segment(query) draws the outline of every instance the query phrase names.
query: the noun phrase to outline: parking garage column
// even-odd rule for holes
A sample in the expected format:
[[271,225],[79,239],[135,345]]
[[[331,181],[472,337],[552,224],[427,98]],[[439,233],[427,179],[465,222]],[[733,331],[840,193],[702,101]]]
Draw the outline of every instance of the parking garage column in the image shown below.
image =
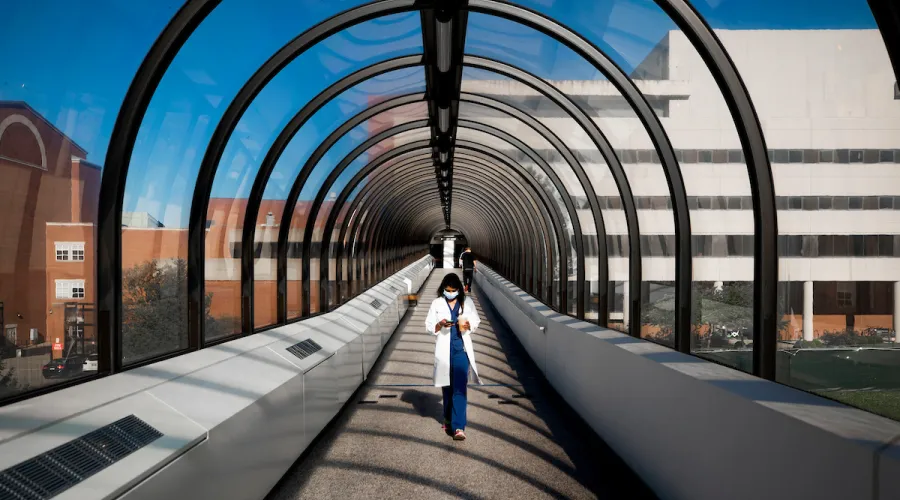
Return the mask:
[[802,316],[803,326],[803,340],[810,341],[814,340],[813,319],[813,281],[804,281],[803,300],[803,312]]

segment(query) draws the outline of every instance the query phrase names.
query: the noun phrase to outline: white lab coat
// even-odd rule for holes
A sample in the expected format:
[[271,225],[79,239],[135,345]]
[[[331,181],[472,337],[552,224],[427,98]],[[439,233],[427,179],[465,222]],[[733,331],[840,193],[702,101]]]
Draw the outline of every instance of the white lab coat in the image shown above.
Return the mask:
[[[442,319],[450,320],[451,312],[446,300],[441,296],[432,302],[425,323],[425,328],[428,333],[437,337],[435,348],[434,371],[433,378],[435,387],[450,386],[450,359],[451,329],[446,327],[435,333],[435,327]],[[470,325],[470,331],[462,332],[462,338],[470,365],[469,378],[470,383],[484,384],[478,375],[471,335],[478,327],[480,323],[480,318],[472,299],[467,297],[458,319],[466,319]]]

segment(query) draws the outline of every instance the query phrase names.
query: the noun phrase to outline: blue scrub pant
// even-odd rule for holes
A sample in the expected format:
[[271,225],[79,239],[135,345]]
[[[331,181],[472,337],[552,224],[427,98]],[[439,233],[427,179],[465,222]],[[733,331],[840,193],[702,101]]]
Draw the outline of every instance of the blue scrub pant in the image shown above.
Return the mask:
[[468,380],[469,362],[465,349],[457,349],[451,346],[450,372],[450,386],[442,386],[443,398],[444,422],[450,422],[450,431],[464,430],[466,425],[467,384]]

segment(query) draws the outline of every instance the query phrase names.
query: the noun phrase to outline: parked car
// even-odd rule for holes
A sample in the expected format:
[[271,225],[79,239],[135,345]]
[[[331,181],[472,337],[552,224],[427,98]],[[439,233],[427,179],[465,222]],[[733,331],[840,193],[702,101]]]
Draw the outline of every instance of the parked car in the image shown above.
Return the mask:
[[86,372],[91,371],[98,371],[98,354],[91,354],[84,360],[83,364],[82,371]]
[[65,358],[54,359],[42,366],[42,374],[45,379],[70,377],[76,375],[82,371],[84,360],[83,356],[78,355]]

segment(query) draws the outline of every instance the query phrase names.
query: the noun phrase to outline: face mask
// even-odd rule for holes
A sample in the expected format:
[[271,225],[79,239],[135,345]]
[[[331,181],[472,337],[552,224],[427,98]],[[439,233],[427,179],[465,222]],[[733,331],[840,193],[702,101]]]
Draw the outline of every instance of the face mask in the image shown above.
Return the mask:
[[444,295],[446,299],[451,300],[455,299],[458,295],[459,291],[453,292],[444,291],[443,294]]

